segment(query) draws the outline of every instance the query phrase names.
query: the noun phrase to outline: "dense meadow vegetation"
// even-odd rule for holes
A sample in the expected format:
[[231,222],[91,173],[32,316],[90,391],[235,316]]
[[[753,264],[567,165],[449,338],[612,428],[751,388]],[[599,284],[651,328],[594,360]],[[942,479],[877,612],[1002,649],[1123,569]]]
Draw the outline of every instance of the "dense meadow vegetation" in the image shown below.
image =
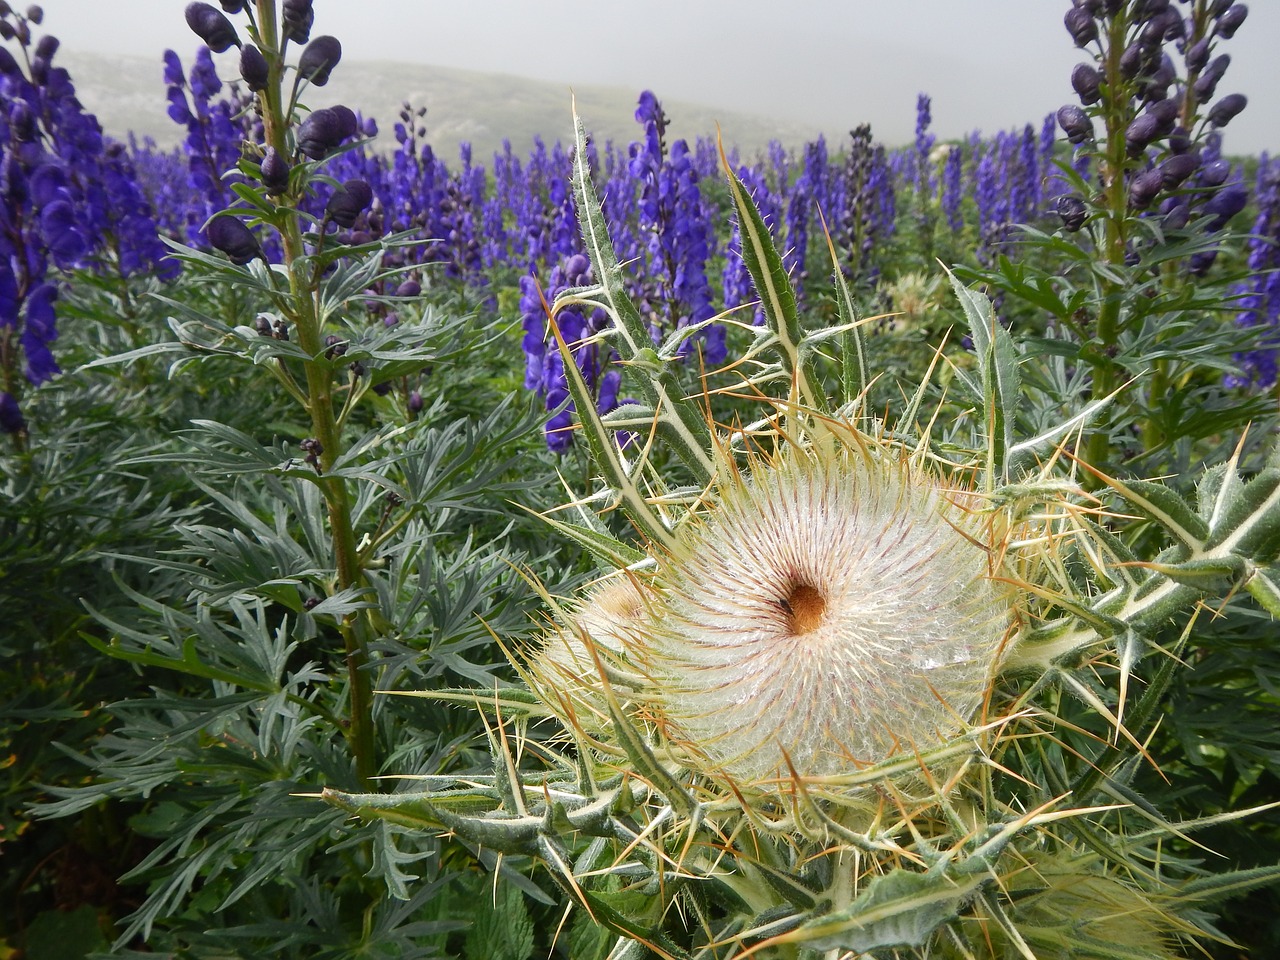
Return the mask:
[[[1280,309],[1280,159],[1224,153],[1245,97],[1229,92],[1230,41],[1248,12],[1232,0],[1075,0],[1063,21],[1082,58],[1046,117],[1019,129],[940,142],[922,93],[912,145],[882,146],[870,130],[750,157],[712,139],[671,141],[655,94],[639,95],[634,143],[594,143],[586,116],[560,140],[447,159],[431,150],[429,105],[409,104],[390,124],[347,106],[308,110],[308,89],[341,80],[341,47],[310,0],[191,2],[185,20],[205,45],[190,64],[164,54],[168,116],[187,131],[178,150],[108,137],[80,104],[40,9],[0,3],[0,783],[0,957],[423,957],[1142,958],[1270,956],[1280,949],[1280,564],[1280,456],[1276,402]],[[212,55],[236,48],[240,75],[219,78]]]

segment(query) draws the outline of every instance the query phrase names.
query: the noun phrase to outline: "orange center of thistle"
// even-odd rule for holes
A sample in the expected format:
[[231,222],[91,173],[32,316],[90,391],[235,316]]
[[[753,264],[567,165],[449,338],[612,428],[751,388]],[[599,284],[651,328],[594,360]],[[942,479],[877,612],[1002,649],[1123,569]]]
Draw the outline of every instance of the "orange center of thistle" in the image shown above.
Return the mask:
[[814,630],[821,624],[827,606],[825,598],[817,588],[808,583],[797,583],[783,599],[782,604],[788,615],[788,626],[791,632],[798,635],[806,634]]

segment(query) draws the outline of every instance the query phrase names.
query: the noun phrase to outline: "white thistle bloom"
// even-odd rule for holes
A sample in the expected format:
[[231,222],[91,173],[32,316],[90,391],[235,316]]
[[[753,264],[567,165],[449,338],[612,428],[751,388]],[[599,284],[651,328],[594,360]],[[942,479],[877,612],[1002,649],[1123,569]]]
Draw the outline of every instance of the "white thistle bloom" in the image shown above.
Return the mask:
[[664,613],[652,633],[656,694],[675,740],[682,740],[738,781],[847,774],[896,753],[927,749],[959,733],[979,708],[1012,622],[1011,591],[993,577],[991,550],[983,545],[984,518],[972,513],[973,494],[947,490],[905,465],[873,461],[866,451],[842,451],[834,456],[794,453],[775,466],[764,465],[725,491],[706,517],[688,531],[680,550],[667,562]]
[[596,585],[577,607],[563,616],[563,622],[544,636],[541,646],[528,661],[528,670],[548,700],[573,717],[578,724],[596,731],[609,728],[610,721],[602,690],[602,669],[621,695],[627,689],[645,685],[645,680],[635,672],[636,661],[643,648],[641,635],[649,618],[650,597],[641,580],[634,575],[612,576]]

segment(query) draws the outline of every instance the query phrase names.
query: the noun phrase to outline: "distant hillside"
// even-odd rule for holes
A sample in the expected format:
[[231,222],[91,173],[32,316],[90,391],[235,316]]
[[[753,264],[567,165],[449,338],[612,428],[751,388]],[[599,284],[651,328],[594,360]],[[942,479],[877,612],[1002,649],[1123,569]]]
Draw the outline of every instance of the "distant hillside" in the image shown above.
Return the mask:
[[[558,84],[517,77],[414,64],[343,61],[327,88],[311,90],[305,100],[312,108],[342,102],[379,121],[383,143],[394,146],[392,129],[404,100],[426,108],[427,139],[444,159],[455,158],[461,141],[471,142],[477,160],[488,158],[508,138],[518,153],[525,152],[538,134],[549,144],[572,137],[571,95],[576,96],[578,110],[596,141],[624,144],[638,138],[639,128],[633,117],[638,91],[599,86],[568,88]],[[63,47],[57,61],[70,70],[82,103],[97,116],[107,133],[122,138],[129,132],[151,137],[162,146],[175,145],[185,132],[167,117],[161,60],[73,52]],[[775,139],[792,148],[815,138],[819,131],[813,126],[665,99],[662,106],[671,121],[670,139],[714,133],[718,121],[727,146],[736,146],[751,155]],[[220,73],[226,78],[236,76],[234,60],[220,60]]]

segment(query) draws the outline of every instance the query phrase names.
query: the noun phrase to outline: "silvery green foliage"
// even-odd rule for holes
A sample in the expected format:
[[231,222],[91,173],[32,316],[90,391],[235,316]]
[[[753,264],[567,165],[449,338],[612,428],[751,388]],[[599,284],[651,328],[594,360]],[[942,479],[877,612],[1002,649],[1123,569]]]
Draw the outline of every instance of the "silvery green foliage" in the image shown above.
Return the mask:
[[[475,705],[487,715],[492,768],[483,774],[407,778],[393,796],[325,789],[328,802],[359,817],[539,861],[565,901],[580,906],[580,929],[600,924],[618,938],[578,952],[582,957],[813,957],[848,953],[885,957],[1041,956],[1172,959],[1197,938],[1214,935],[1208,912],[1223,899],[1276,880],[1280,867],[1217,871],[1175,853],[1167,841],[1251,811],[1172,823],[1132,787],[1148,736],[1179,663],[1165,638],[1196,609],[1246,589],[1271,611],[1279,609],[1275,564],[1280,524],[1280,471],[1274,464],[1248,476],[1234,460],[1207,470],[1193,503],[1162,485],[1090,474],[1111,496],[1101,508],[1086,496],[1065,453],[1072,438],[1106,400],[1030,433],[1023,431],[1021,367],[1036,363],[997,322],[985,298],[955,282],[974,351],[954,365],[963,418],[954,426],[931,426],[922,384],[895,425],[876,422],[862,333],[838,268],[833,275],[843,323],[835,329],[805,330],[771,236],[736,177],[728,177],[745,252],[767,318],[741,366],[765,409],[759,422],[722,435],[708,427],[703,402],[675,391],[669,369],[678,344],[650,342],[626,296],[592,185],[579,124],[575,181],[582,228],[599,284],[563,294],[557,305],[586,303],[606,309],[616,322],[606,336],[623,359],[638,402],[600,418],[568,361],[564,366],[602,483],[551,524],[635,586],[634,619],[613,630],[592,626],[594,595],[580,604],[552,600],[551,650],[520,660],[529,688],[422,692],[428,700]],[[677,576],[686,529],[717,508],[709,494],[788,456],[818,456],[845,444],[874,460],[899,460],[963,485],[993,527],[987,548],[1014,594],[1011,626],[982,712],[956,718],[952,734],[855,764],[836,777],[793,775],[757,781],[728,770],[666,716],[645,634],[663,630],[668,577]],[[642,539],[633,543],[610,535],[594,510],[622,509]],[[1136,548],[1115,532],[1108,511],[1130,511],[1148,527]],[[820,358],[838,352],[839,389],[829,397]],[[652,452],[660,443],[676,455],[660,462]]]

